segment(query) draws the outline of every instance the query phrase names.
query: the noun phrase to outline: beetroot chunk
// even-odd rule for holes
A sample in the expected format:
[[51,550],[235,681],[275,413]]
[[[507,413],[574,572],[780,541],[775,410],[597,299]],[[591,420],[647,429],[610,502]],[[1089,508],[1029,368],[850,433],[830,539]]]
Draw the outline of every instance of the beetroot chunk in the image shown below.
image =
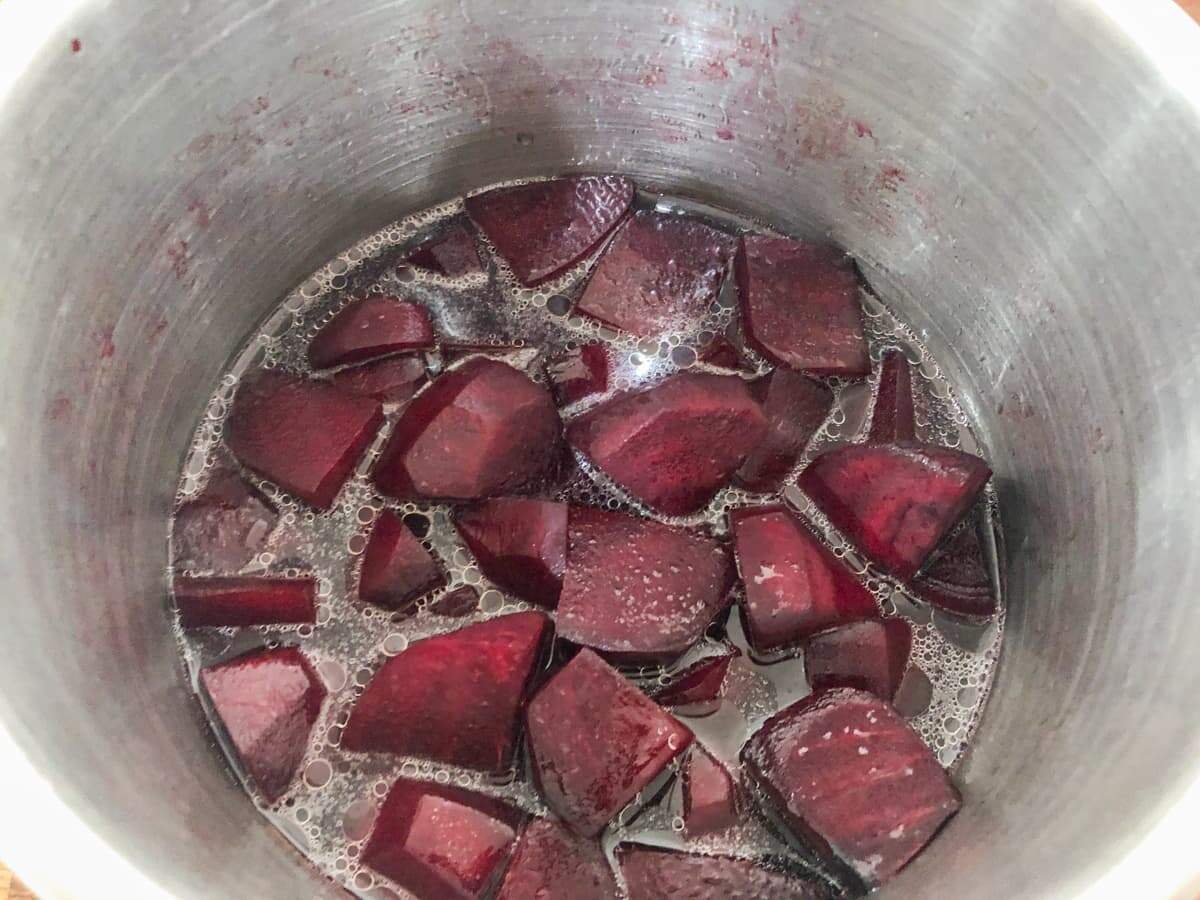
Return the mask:
[[465,199],[466,212],[507,261],[518,279],[526,286],[534,286],[559,274],[582,259],[595,248],[627,212],[633,199],[634,187],[628,179],[615,176],[579,176],[496,189]]
[[654,698],[660,705],[676,708],[677,713],[695,717],[700,717],[712,714],[719,708],[724,682],[730,665],[734,659],[740,655],[740,651],[731,645],[726,653],[701,660],[691,666],[670,683],[654,694]]
[[368,360],[396,352],[428,348],[434,346],[434,334],[428,311],[423,307],[410,301],[376,295],[354,302],[342,310],[316,336],[309,345],[308,355],[311,366],[318,369]]
[[172,532],[174,563],[177,569],[206,570],[230,572],[240,569],[249,563],[265,544],[278,519],[278,512],[231,468],[222,468],[213,472],[204,491],[197,497],[182,505],[176,514]]
[[864,376],[870,372],[868,349],[864,338],[858,279],[852,262],[840,249],[825,244],[762,236],[744,236],[735,264],[740,302],[748,340],[757,351],[775,363],[815,375]]
[[390,405],[400,405],[408,402],[426,380],[426,365],[419,355],[402,355],[384,359],[339,371],[333,376],[332,383],[340,389],[353,394],[371,398]]
[[408,606],[419,597],[446,583],[439,564],[396,514],[385,510],[378,517],[364,551],[359,584],[359,597],[370,604],[393,610],[399,610]]
[[378,752],[420,757],[501,775],[512,767],[517,748],[521,715],[526,693],[552,628],[548,619],[540,613],[527,612],[500,617],[417,642],[398,655],[387,660],[357,702],[342,735],[341,746],[349,751]]
[[987,464],[978,457],[955,450],[931,446],[866,444],[842,447],[826,453],[814,460],[801,474],[797,483],[840,531],[873,560],[902,580],[911,578],[948,531],[953,528],[974,503],[991,474]]
[[225,425],[225,443],[243,465],[317,508],[328,509],[383,422],[383,412],[378,402],[348,394],[332,386],[267,369],[244,383],[238,390]]
[[456,277],[482,272],[483,268],[474,239],[464,227],[456,227],[441,236],[425,242],[408,255],[408,264],[445,276]]
[[789,830],[834,862],[845,863],[870,887],[883,883],[912,859],[960,806],[960,797],[936,758],[906,722],[889,704],[865,692],[839,688],[809,696],[772,717],[742,749],[744,769],[757,781]]
[[873,596],[817,538],[790,513],[778,507],[757,507],[736,510],[731,514],[737,562],[746,589],[742,610],[748,641],[757,654],[769,655],[785,649],[799,640],[830,626],[879,615]]
[[762,440],[767,431],[767,422],[744,381],[736,376],[688,373],[672,376],[650,390],[619,395],[570,423],[567,439],[607,475],[649,506],[668,515],[684,515],[702,508],[729,479]]
[[478,356],[447,372],[409,404],[401,416],[372,476],[382,493],[401,499],[479,499],[505,493],[525,493],[538,489],[548,478],[560,459],[561,423],[553,400],[547,390],[507,364]]
[[585,837],[595,836],[636,794],[652,782],[692,742],[693,734],[585,647],[552,678],[530,702],[527,712],[528,742],[537,785],[548,806],[576,833]]
[[568,405],[588,396],[606,391],[608,382],[608,357],[606,348],[601,344],[588,344],[581,347],[567,350],[550,361],[546,368],[559,404]]
[[738,821],[738,797],[737,786],[727,769],[706,750],[698,744],[693,744],[683,768],[682,780],[684,828],[690,838],[730,828]]
[[757,491],[774,491],[793,466],[813,436],[828,416],[833,402],[833,395],[828,386],[785,368],[777,368],[772,374],[754,386],[761,395],[763,413],[769,426],[762,441],[752,450],[736,474],[737,481],[749,489]]
[[698,352],[697,359],[714,366],[734,370],[746,370],[746,363],[737,349],[729,340],[724,337],[717,335]]
[[474,588],[465,585],[444,594],[428,607],[432,613],[453,618],[459,618],[471,615],[479,609],[479,594]]
[[931,561],[922,575],[913,582],[913,587],[918,596],[935,607],[959,617],[976,620],[987,619],[997,611],[997,602],[977,522],[970,522],[947,543]]
[[381,808],[361,857],[363,863],[424,900],[479,900],[488,895],[510,853],[525,814],[500,801],[451,786],[400,778],[395,782]]
[[567,535],[567,507],[563,503],[520,498],[496,498],[459,513],[456,522],[458,529],[486,576],[504,590],[544,607],[553,608],[558,604],[565,566]]
[[591,839],[580,839],[552,820],[536,819],[527,824],[519,839],[496,900],[617,900],[619,895],[614,877],[598,841]]
[[868,691],[889,702],[894,697],[906,670],[911,647],[911,627],[903,618],[890,618],[883,620],[870,620],[853,623],[822,632],[812,637],[805,648],[805,669],[809,683],[814,690],[836,687],[850,687]]
[[617,846],[616,857],[627,886],[629,900],[823,900],[828,894],[810,883],[763,866],[753,860],[735,857],[683,852],[646,845],[628,843]]
[[910,366],[903,353],[894,349],[884,355],[881,367],[880,381],[868,439],[873,442],[911,442],[915,440],[915,418]]
[[314,578],[271,578],[248,576],[244,577],[177,577],[174,581],[174,595],[183,628],[308,623],[314,623],[316,616],[316,583]]
[[634,214],[619,231],[602,255],[575,309],[610,326],[641,336],[652,336],[674,328],[683,328],[707,311],[721,287],[736,239],[697,221],[644,209]]
[[304,655],[293,646],[270,650],[257,650],[200,671],[200,682],[232,743],[244,768],[269,803],[275,802],[289,785],[306,751],[311,730],[327,692]]
[[623,514],[590,508],[573,508],[569,513],[567,563],[558,611],[559,637],[593,648],[624,662],[665,662],[684,652],[701,637],[710,623],[729,603],[728,593],[733,581],[733,569],[727,550],[717,541],[687,530]]

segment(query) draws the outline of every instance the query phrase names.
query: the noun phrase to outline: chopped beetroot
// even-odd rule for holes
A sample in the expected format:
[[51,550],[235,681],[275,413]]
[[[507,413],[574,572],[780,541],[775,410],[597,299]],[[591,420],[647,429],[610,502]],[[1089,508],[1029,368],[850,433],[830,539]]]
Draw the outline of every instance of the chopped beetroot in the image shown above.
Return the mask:
[[534,286],[559,274],[582,259],[595,248],[625,215],[633,200],[634,186],[628,179],[616,176],[578,176],[495,189],[465,199],[466,212],[507,261],[518,279],[526,286]]
[[603,344],[588,344],[583,346],[565,350],[550,361],[546,368],[556,396],[560,404],[567,405],[588,396],[606,391],[608,383],[608,354]]
[[570,423],[567,439],[609,477],[656,510],[669,515],[684,515],[702,508],[730,478],[767,433],[767,421],[745,382],[736,376],[693,373],[672,376],[649,390],[618,395]]
[[286,791],[306,751],[311,730],[327,692],[304,655],[293,646],[267,650],[257,650],[200,671],[200,682],[233,745],[244,768],[270,804]]
[[314,623],[316,618],[316,583],[313,577],[292,578],[244,576],[240,577],[175,577],[173,591],[183,628],[309,623]]
[[882,361],[879,386],[870,428],[869,440],[873,442],[912,442],[916,438],[914,404],[909,363],[901,351],[893,350],[885,354]]
[[226,444],[243,465],[316,507],[328,509],[383,422],[382,408],[376,401],[346,393],[330,385],[267,369],[244,383],[237,392],[224,428]]
[[412,354],[391,357],[338,371],[332,378],[332,382],[336,387],[353,394],[372,398],[385,404],[398,405],[408,402],[426,380],[426,366],[420,355]]
[[499,800],[453,786],[400,778],[395,782],[381,808],[361,856],[362,862],[418,897],[433,900],[482,900],[496,883],[525,815]]
[[911,627],[903,618],[889,618],[884,620],[868,620],[840,626],[814,635],[807,644],[805,651],[805,670],[809,683],[814,690],[836,687],[850,687],[868,691],[887,701],[892,700],[902,680],[908,664],[912,638]]
[[380,752],[419,757],[502,775],[514,764],[525,697],[551,631],[551,622],[540,613],[527,612],[504,616],[419,641],[385,662],[355,705],[341,738],[341,746],[349,751]]
[[731,828],[738,820],[739,802],[737,786],[728,770],[706,750],[698,744],[693,744],[682,771],[683,814],[684,826],[689,838]]
[[872,595],[852,574],[793,514],[779,507],[754,507],[735,510],[731,515],[737,562],[746,589],[741,613],[749,643],[757,654],[769,655],[791,647],[797,641],[831,626],[879,615]]
[[403,412],[372,476],[383,493],[402,499],[479,499],[506,493],[526,493],[541,487],[556,469],[560,458],[561,424],[553,399],[545,388],[507,364],[484,357],[476,357],[447,372],[414,399]]
[[536,819],[528,822],[521,835],[495,900],[617,900],[619,895],[614,877],[598,840],[577,837],[557,823],[548,819]]
[[398,610],[408,606],[419,597],[443,585],[445,580],[441,567],[430,553],[412,533],[395,513],[385,510],[378,517],[364,551],[359,584],[359,597],[366,602],[388,609]]
[[825,385],[796,372],[781,367],[753,386],[758,395],[769,427],[763,439],[751,452],[736,474],[737,481],[754,491],[774,491],[792,468],[810,440],[828,416],[833,402],[833,392]]
[[221,572],[234,572],[247,565],[264,546],[278,519],[278,512],[232,468],[222,467],[212,472],[205,490],[198,496],[181,506],[175,517],[172,533],[174,564],[177,570],[207,570]]
[[840,249],[826,244],[762,236],[744,236],[735,264],[742,312],[748,341],[757,351],[775,363],[815,375],[864,376],[870,373],[870,363],[863,328],[858,278],[851,260]]
[[902,717],[889,704],[868,693],[847,688],[814,693],[771,718],[742,749],[743,768],[756,780],[779,816],[793,834],[832,860],[849,866],[868,886],[876,886],[891,877],[919,852],[960,805],[959,795],[933,754]]
[[660,847],[624,842],[616,848],[616,858],[627,886],[629,900],[823,900],[828,894],[814,884],[765,866],[753,860],[729,856],[683,852]]
[[925,570],[912,584],[918,596],[939,609],[957,616],[976,620],[988,618],[996,613],[997,603],[990,572],[985,556],[978,522],[969,522],[939,550]]
[[456,277],[482,272],[483,268],[474,239],[466,229],[460,226],[422,244],[409,254],[406,261],[411,265],[445,276]]
[[717,656],[707,657],[693,664],[662,689],[653,694],[655,701],[664,706],[674,708],[677,713],[695,717],[710,715],[719,708],[724,683],[730,664],[741,652],[731,644],[728,651]]
[[527,711],[528,743],[537,785],[548,806],[576,833],[588,838],[601,832],[611,819],[692,743],[693,734],[589,650],[583,649],[545,684],[530,703]]
[[735,246],[735,239],[698,221],[645,209],[632,215],[605,250],[577,304],[575,310],[614,327],[641,336],[653,336],[672,329],[683,329],[706,312],[717,296]]
[[375,295],[352,303],[337,314],[314,338],[308,347],[308,358],[313,367],[319,369],[369,360],[397,352],[429,348],[434,345],[434,332],[427,309],[417,304],[403,299]]
[[746,368],[745,362],[738,351],[730,341],[723,336],[717,335],[698,352],[697,359],[708,364],[726,369],[739,370]]
[[460,512],[456,518],[457,527],[485,575],[505,591],[548,608],[554,608],[558,603],[564,573],[567,538],[567,506],[563,503],[522,498],[497,498]]
[[802,472],[797,483],[845,536],[877,563],[902,580],[913,576],[936,546],[972,506],[991,474],[986,462],[976,456],[950,449],[930,446],[865,444],[841,447],[821,455]]
[[432,613],[453,618],[459,618],[471,615],[479,609],[479,594],[474,588],[465,585],[446,593],[431,604],[429,609]]
[[663,662],[674,658],[698,641],[714,618],[727,607],[734,574],[729,554],[721,543],[695,532],[620,513],[579,507],[570,510],[568,525],[567,563],[557,619],[560,637],[584,645],[624,662]]

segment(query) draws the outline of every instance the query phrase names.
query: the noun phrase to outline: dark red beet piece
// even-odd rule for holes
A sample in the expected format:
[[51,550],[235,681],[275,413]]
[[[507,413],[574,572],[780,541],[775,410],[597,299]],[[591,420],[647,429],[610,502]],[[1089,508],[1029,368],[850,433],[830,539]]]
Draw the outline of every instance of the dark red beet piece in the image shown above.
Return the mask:
[[772,374],[754,385],[755,392],[759,394],[768,428],[763,439],[751,452],[736,474],[737,481],[752,491],[774,491],[792,468],[810,440],[829,414],[834,396],[828,386],[785,368],[777,368]]
[[798,485],[828,517],[832,524],[869,557],[900,579],[911,579],[935,547],[973,505],[992,472],[981,458],[955,450],[931,446],[866,444],[841,447],[821,455],[800,474]]
[[692,742],[693,734],[589,650],[583,649],[543,686],[527,708],[528,744],[537,785],[548,806],[577,834],[587,837],[595,836],[641,790],[647,786]]
[[665,662],[679,655],[700,639],[709,624],[728,604],[734,573],[728,552],[720,542],[688,530],[614,512],[576,506],[569,512],[567,563],[558,611],[558,630],[562,638],[594,648],[618,660],[632,663]]
[[469,500],[509,493],[526,493],[540,487],[554,471],[560,458],[561,422],[549,391],[509,365],[484,357],[470,359],[443,375],[405,408],[372,476],[382,493],[399,498]]
[[400,298],[374,295],[353,302],[338,313],[314,338],[308,347],[308,358],[313,367],[319,369],[363,361],[401,351],[429,348],[434,345],[434,332],[427,309],[417,304]]
[[633,214],[605,250],[577,304],[575,310],[614,327],[640,336],[653,336],[674,328],[684,328],[707,310],[718,294],[735,246],[735,239],[696,220],[645,210]]
[[737,823],[739,803],[737,786],[727,769],[706,750],[698,744],[693,744],[682,770],[683,815],[685,830],[690,838],[727,829]]
[[242,765],[270,804],[278,799],[290,783],[306,751],[311,730],[327,692],[303,654],[293,646],[269,650],[256,650],[233,659],[201,670],[200,681],[241,760]]
[[208,570],[220,572],[234,572],[248,564],[264,546],[278,519],[278,512],[234,470],[223,467],[212,472],[205,490],[200,495],[181,506],[175,517],[172,533],[174,564],[177,570]]
[[828,896],[826,892],[808,882],[765,867],[752,860],[735,857],[683,852],[646,845],[626,843],[617,846],[616,857],[627,886],[629,900],[822,900]]
[[870,373],[870,363],[863,331],[858,278],[851,260],[839,249],[831,245],[763,236],[745,236],[735,262],[740,302],[747,338],[755,350],[775,363],[815,375],[864,376]]
[[871,620],[852,623],[815,634],[805,648],[805,670],[809,683],[814,690],[836,687],[850,687],[868,691],[889,702],[894,697],[906,670],[911,647],[911,626],[903,618],[890,618],[883,620]]
[[907,359],[901,351],[891,350],[885,354],[882,361],[879,387],[871,423],[869,438],[871,442],[912,442],[916,438],[914,404],[910,367]]
[[752,737],[742,751],[743,768],[757,781],[785,825],[798,837],[830,859],[847,865],[869,886],[876,886],[891,877],[919,852],[960,805],[959,795],[935,757],[904,719],[887,703],[868,693],[849,689],[836,689],[810,695],[775,715]]
[[746,589],[742,609],[747,639],[756,653],[769,655],[787,648],[802,638],[841,623],[879,615],[873,596],[851,573],[794,515],[779,507],[753,507],[733,511],[731,517],[738,566]]
[[384,420],[379,402],[349,394],[333,386],[268,369],[245,382],[238,390],[224,428],[226,444],[243,465],[315,507],[329,508]]
[[616,900],[619,896],[614,877],[598,840],[578,838],[553,820],[535,819],[527,824],[519,839],[496,900]]
[[997,609],[996,597],[977,522],[969,522],[935,556],[922,574],[912,584],[918,596],[939,609],[960,617],[976,620],[986,619],[994,615]]
[[418,354],[391,357],[339,371],[332,377],[332,383],[338,388],[353,394],[372,398],[386,404],[399,405],[408,402],[426,380],[426,365]]
[[174,596],[180,615],[180,623],[184,628],[306,623],[314,623],[316,618],[316,583],[314,578],[285,578],[279,577],[236,576],[232,577],[175,577],[174,582]]
[[455,277],[482,272],[483,268],[474,239],[464,227],[455,227],[443,235],[425,242],[408,255],[407,262],[411,265],[450,277]]
[[359,594],[361,599],[376,606],[396,610],[406,607],[421,596],[445,584],[444,575],[438,563],[395,513],[385,510],[378,517],[364,551],[359,584]]
[[729,340],[724,337],[718,335],[698,352],[697,359],[715,366],[736,370],[746,369],[746,365],[737,349]]
[[540,613],[527,612],[504,616],[416,642],[405,651],[386,661],[355,705],[341,738],[341,746],[349,751],[390,753],[415,756],[501,775],[514,765],[525,695],[551,632],[551,622]]
[[649,506],[668,515],[684,515],[702,508],[730,478],[767,433],[767,421],[743,379],[726,375],[686,373],[671,377],[647,391],[620,394],[570,423],[567,439],[607,475]]
[[497,880],[524,818],[524,814],[500,801],[452,786],[399,778],[392,787],[380,811],[361,857],[363,863],[424,900],[480,900],[487,895]]
[[565,350],[549,362],[546,370],[560,404],[567,405],[588,396],[606,391],[608,382],[608,358],[606,348],[601,344],[588,344],[581,347]]
[[740,651],[731,645],[728,652],[701,660],[691,666],[670,683],[654,694],[654,699],[661,705],[674,708],[676,713],[696,717],[710,715],[718,710],[726,675],[733,660],[740,655]]
[[517,278],[526,286],[534,286],[559,274],[582,259],[595,248],[625,215],[633,199],[634,187],[628,179],[616,176],[579,176],[496,189],[465,199],[466,211],[510,265]]
[[457,527],[485,575],[505,591],[548,608],[554,608],[558,603],[565,566],[567,538],[567,507],[564,503],[521,498],[497,498],[460,512],[456,518]]
[[465,617],[477,611],[479,604],[479,594],[474,588],[465,585],[454,590],[448,592],[429,605],[429,609],[432,613],[453,618]]

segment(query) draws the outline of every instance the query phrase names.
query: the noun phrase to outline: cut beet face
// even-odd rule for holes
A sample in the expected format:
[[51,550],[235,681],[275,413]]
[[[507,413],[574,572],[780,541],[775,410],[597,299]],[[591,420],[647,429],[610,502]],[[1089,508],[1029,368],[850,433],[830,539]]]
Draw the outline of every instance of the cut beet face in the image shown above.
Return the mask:
[[206,570],[218,572],[235,572],[249,563],[264,546],[278,519],[278,512],[233,469],[222,467],[212,472],[205,490],[200,495],[181,506],[175,517],[172,533],[173,563],[177,570]]
[[748,642],[757,654],[768,656],[789,648],[799,640],[831,626],[879,615],[873,596],[829,550],[793,514],[779,507],[752,507],[733,511],[730,516],[738,566],[745,588],[742,615]]
[[502,775],[514,764],[525,696],[551,632],[551,622],[540,613],[527,612],[500,617],[414,643],[408,649],[385,662],[354,707],[341,739],[343,749],[360,752],[380,752],[419,757]]
[[654,846],[628,843],[617,846],[616,858],[627,886],[629,900],[822,900],[829,895],[816,885],[760,864],[753,860],[727,856],[682,852]]
[[784,824],[799,838],[833,861],[845,864],[871,888],[885,882],[916,855],[960,805],[959,795],[935,757],[904,719],[890,705],[867,692],[839,689],[813,694],[770,718],[741,751],[745,770],[758,782]]
[[980,533],[980,524],[976,521],[970,521],[939,550],[921,575],[912,584],[917,595],[933,606],[953,615],[974,620],[981,620],[993,616],[997,609],[997,600]]
[[577,304],[575,310],[616,328],[641,336],[654,336],[672,329],[685,329],[706,312],[717,296],[735,246],[735,238],[697,221],[647,210],[638,211],[624,224],[605,250]]
[[694,717],[701,717],[714,713],[719,707],[726,675],[733,660],[740,655],[740,651],[731,645],[726,653],[701,660],[692,665],[654,695],[654,699],[661,705],[672,708],[676,713]]
[[554,608],[558,602],[565,566],[567,535],[567,506],[563,503],[521,498],[497,498],[460,512],[456,517],[457,527],[485,575],[505,591],[548,608]]
[[256,650],[229,661],[201,669],[200,682],[232,743],[244,768],[269,803],[273,803],[288,787],[307,749],[311,728],[319,713],[326,691],[304,655],[294,647],[269,650]]
[[759,491],[774,491],[793,467],[810,440],[828,416],[833,402],[833,392],[825,385],[786,368],[777,368],[772,374],[754,385],[754,392],[759,395],[768,428],[762,441],[753,448],[736,474],[736,481],[752,490]]
[[527,824],[520,837],[501,886],[495,900],[618,900],[619,895],[616,883],[601,846],[597,840],[577,837],[557,823],[547,819],[535,819]]
[[355,301],[338,313],[314,338],[308,348],[309,364],[318,369],[364,361],[397,352],[430,348],[434,345],[435,336],[429,314],[425,308],[415,303],[397,298],[374,295],[365,299]]
[[735,263],[741,308],[748,341],[757,351],[775,363],[812,374],[857,377],[869,374],[870,362],[863,330],[858,278],[851,260],[839,249],[831,245],[763,236],[745,236]]
[[226,445],[244,466],[322,510],[329,508],[384,420],[380,403],[341,391],[333,386],[268,369],[239,387],[224,428]]
[[456,227],[441,236],[425,242],[408,255],[407,261],[410,265],[449,277],[457,277],[482,272],[483,268],[474,239],[464,227]]
[[654,703],[591,651],[583,649],[545,684],[530,703],[527,712],[528,743],[537,785],[548,806],[577,834],[587,837],[597,835],[622,808],[662,773],[673,759],[686,750],[693,738],[692,732]]
[[555,394],[560,404],[568,405],[588,396],[606,391],[608,382],[608,354],[603,344],[588,344],[583,346],[566,350],[551,360],[547,366],[547,373],[553,386]]
[[468,616],[477,611],[479,606],[479,594],[474,588],[465,585],[454,590],[448,592],[429,605],[428,609],[433,614],[456,618]]
[[698,351],[697,359],[714,366],[735,370],[742,370],[746,368],[746,364],[738,350],[729,340],[724,337],[718,335]]
[[378,517],[364,551],[359,583],[359,594],[361,599],[374,605],[393,610],[405,608],[421,596],[445,584],[444,575],[437,561],[394,512],[384,510]]
[[180,616],[180,624],[185,628],[314,623],[316,619],[316,580],[310,577],[298,578],[237,576],[231,577],[175,577],[173,587],[175,600]]
[[408,402],[426,380],[426,365],[419,354],[390,357],[339,371],[332,377],[332,383],[340,389],[349,393],[374,399],[389,405],[401,405]]
[[714,618],[727,607],[734,574],[729,554],[720,542],[691,531],[619,513],[575,506],[569,512],[567,562],[557,619],[560,637],[595,649],[625,663],[666,662],[678,656],[698,641]]
[[395,782],[383,804],[361,856],[362,863],[424,900],[482,900],[495,884],[510,853],[525,814],[500,801],[452,786],[400,778]]
[[526,286],[534,286],[559,274],[588,255],[625,215],[633,200],[634,186],[628,179],[616,176],[579,176],[496,189],[465,199],[466,212],[507,261],[518,279]]
[[981,458],[946,448],[918,445],[864,444],[837,448],[818,457],[800,474],[798,485],[828,517],[832,524],[868,556],[901,580],[911,578],[946,534],[960,521],[979,495],[992,472]]
[[686,373],[671,377],[649,390],[619,395],[570,423],[567,439],[609,477],[651,507],[667,515],[684,515],[701,509],[729,480],[767,433],[767,421],[745,382],[736,376]]
[[737,786],[727,769],[706,750],[698,744],[693,744],[682,770],[683,817],[685,830],[690,838],[727,829],[736,824],[739,818],[739,802]]
[[889,702],[894,697],[906,670],[910,653],[912,636],[909,622],[899,618],[856,622],[819,633],[810,639],[805,650],[805,670],[809,683],[815,691],[835,687],[850,687],[868,691]]
[[884,355],[881,366],[880,381],[868,439],[873,442],[913,442],[916,437],[915,416],[910,367],[907,359],[901,351],[891,350]]
[[446,372],[409,404],[402,414],[372,476],[382,493],[401,499],[471,500],[509,493],[527,493],[542,486],[553,474],[560,459],[561,423],[550,392],[513,367],[485,357],[475,357]]

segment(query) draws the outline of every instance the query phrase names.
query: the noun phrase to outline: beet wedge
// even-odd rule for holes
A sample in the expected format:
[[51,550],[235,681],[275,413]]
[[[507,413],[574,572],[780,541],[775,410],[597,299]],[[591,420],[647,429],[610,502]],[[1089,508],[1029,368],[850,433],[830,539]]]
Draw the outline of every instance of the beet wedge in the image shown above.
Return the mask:
[[625,215],[633,200],[634,186],[628,179],[616,176],[578,176],[495,189],[465,199],[465,207],[468,214],[506,260],[521,283],[527,286],[535,286],[561,273],[587,256],[612,230]]
[[561,405],[568,405],[584,398],[608,390],[608,352],[603,344],[587,344],[580,347],[566,350],[549,361],[547,370],[556,398]]
[[693,744],[682,770],[683,817],[685,830],[690,838],[728,829],[739,821],[739,799],[737,785],[727,769],[706,750],[698,744]]
[[527,493],[537,489],[552,477],[560,460],[561,424],[553,399],[545,388],[507,364],[485,357],[473,357],[442,375],[405,408],[372,475],[381,492],[400,499],[472,500],[510,493]]
[[225,443],[244,466],[315,507],[328,510],[384,420],[379,402],[349,394],[333,386],[268,369],[245,381],[238,390],[224,427]]
[[293,646],[269,650],[256,650],[233,659],[201,670],[200,683],[237,753],[243,767],[269,804],[273,803],[285,792],[306,752],[311,730],[327,693],[305,656]]
[[250,576],[229,576],[225,577],[175,577],[173,588],[182,628],[212,627],[242,627],[258,625],[314,623],[316,619],[316,581],[313,577],[293,578]]
[[443,276],[458,277],[483,272],[484,266],[480,259],[474,238],[464,227],[458,226],[420,245],[408,255],[406,262],[411,265]]
[[665,662],[675,658],[699,640],[713,619],[727,607],[734,575],[732,563],[722,543],[698,533],[615,512],[579,507],[571,509],[568,520],[567,564],[558,609],[559,637],[593,648],[615,660],[631,663]]
[[643,209],[628,219],[605,249],[576,306],[576,311],[626,332],[648,337],[674,329],[685,329],[705,312],[717,297],[736,244],[736,239],[698,221]]
[[409,401],[426,380],[426,365],[419,354],[390,357],[338,371],[331,380],[334,386],[348,393],[371,398],[390,406],[401,405]]
[[615,855],[628,889],[628,900],[825,900],[830,895],[819,886],[753,860],[730,856],[682,852],[661,847],[630,843],[618,845]]
[[826,385],[785,368],[777,368],[771,375],[753,386],[759,397],[768,426],[762,441],[752,449],[735,475],[737,482],[753,491],[775,491],[793,467],[809,442],[828,416],[833,403],[833,393]]
[[653,509],[668,515],[686,515],[704,507],[765,437],[768,423],[745,382],[736,376],[692,373],[672,376],[649,390],[618,395],[571,422],[567,433],[569,442],[610,478]]
[[431,613],[452,618],[462,618],[473,614],[478,610],[480,599],[478,592],[468,584],[447,592],[427,607]]
[[536,819],[529,822],[523,830],[500,888],[495,900],[617,900],[619,895],[615,879],[599,842],[593,839],[581,839],[550,819]]
[[526,693],[543,654],[552,626],[542,614],[529,612],[504,616],[419,641],[385,662],[355,705],[341,738],[341,747],[354,752],[380,752],[419,757],[500,775],[508,771],[514,763]]
[[264,546],[278,519],[278,511],[231,468],[222,467],[212,472],[207,485],[200,495],[182,505],[176,513],[172,530],[173,564],[177,570],[205,570],[217,572],[235,572],[248,564]]
[[906,671],[912,643],[911,627],[905,619],[889,618],[882,620],[868,620],[849,624],[818,633],[809,640],[805,649],[805,672],[810,685],[815,690],[837,687],[849,687],[868,691],[888,702],[893,699]]
[[746,236],[742,241],[735,266],[744,326],[749,344],[772,362],[815,375],[866,376],[870,370],[868,348],[864,337],[858,278],[851,260],[840,249],[826,244],[762,236]]
[[868,438],[872,442],[912,442],[916,440],[915,415],[910,366],[904,354],[898,350],[891,350],[884,355],[881,365],[880,380]]
[[841,447],[819,456],[802,472],[797,482],[837,529],[880,566],[901,579],[911,579],[941,540],[974,504],[992,472],[981,458],[955,450],[914,444],[866,444]]
[[958,809],[960,797],[934,755],[893,707],[869,693],[845,688],[812,694],[769,719],[742,750],[743,769],[759,784],[781,821],[791,832],[834,863],[844,864],[870,888],[885,882],[911,860]]
[[526,709],[528,744],[537,786],[546,803],[573,832],[584,837],[596,836],[618,812],[665,770],[671,761],[687,749],[693,738],[692,733],[585,647],[543,686]]
[[548,608],[557,607],[565,568],[567,537],[567,506],[563,503],[522,498],[496,498],[459,512],[455,519],[458,529],[485,575],[502,589],[521,598]]
[[693,664],[664,687],[654,693],[654,699],[661,705],[671,708],[678,714],[694,717],[702,717],[716,712],[719,707],[726,676],[732,661],[740,655],[740,651],[730,644],[728,651],[716,656],[707,657]]
[[445,577],[438,562],[405,525],[398,515],[386,509],[378,517],[364,550],[359,582],[359,596],[364,601],[387,609],[398,610],[408,607],[417,599],[443,585]]
[[355,301],[343,309],[313,338],[308,348],[309,362],[316,370],[369,360],[397,352],[431,348],[436,340],[427,309],[415,303],[394,297],[373,295],[364,299]]
[[696,359],[714,366],[732,370],[743,371],[749,369],[739,350],[726,338],[718,334],[700,349]]
[[958,617],[976,621],[992,617],[998,609],[997,597],[981,537],[981,525],[979,521],[968,521],[962,529],[948,540],[937,552],[920,576],[913,581],[912,587],[917,595],[934,607]]

